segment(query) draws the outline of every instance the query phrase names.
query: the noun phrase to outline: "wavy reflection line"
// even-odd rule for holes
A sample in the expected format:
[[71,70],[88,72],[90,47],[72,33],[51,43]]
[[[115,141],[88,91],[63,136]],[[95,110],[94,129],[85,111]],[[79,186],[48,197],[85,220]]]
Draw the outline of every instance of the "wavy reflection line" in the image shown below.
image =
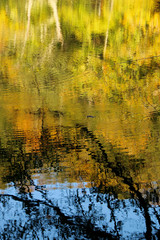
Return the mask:
[[[135,189],[132,177],[131,176],[127,177],[126,177],[119,173],[123,170],[124,172],[124,168],[119,162],[118,166],[114,166],[114,164],[108,161],[108,156],[104,149],[103,145],[101,143],[96,137],[91,130],[90,132],[87,127],[81,125],[81,126],[78,123],[77,127],[81,127],[81,129],[84,133],[88,136],[97,144],[99,148],[102,153],[103,159],[106,161],[107,165],[116,175],[117,176],[122,178],[124,183],[129,186],[129,188],[137,197],[140,203],[140,204],[144,211],[144,216],[146,224],[146,239],[148,240],[152,239],[152,222],[149,214],[149,210],[148,209],[149,205],[142,196],[142,195],[139,191]],[[116,156],[115,159],[116,161]]]
[[99,237],[112,240],[117,239],[117,238],[113,236],[113,235],[102,230],[94,229],[94,225],[88,220],[87,222],[83,222],[83,221],[80,217],[77,222],[76,219],[73,219],[63,213],[59,207],[54,205],[53,204],[51,200],[47,200],[45,201],[37,199],[35,200],[25,199],[18,197],[14,195],[6,194],[0,194],[0,198],[5,197],[9,197],[16,201],[18,201],[30,206],[39,206],[40,204],[44,205],[53,209],[59,217],[62,224],[68,224],[74,226],[80,227],[83,232],[88,234],[86,235],[92,239],[98,239]]

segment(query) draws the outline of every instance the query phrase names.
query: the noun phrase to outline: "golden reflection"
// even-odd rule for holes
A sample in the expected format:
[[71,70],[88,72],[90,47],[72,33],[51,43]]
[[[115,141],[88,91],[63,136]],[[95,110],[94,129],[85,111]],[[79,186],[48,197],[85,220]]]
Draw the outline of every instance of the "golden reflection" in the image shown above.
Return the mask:
[[[90,143],[77,132],[76,123],[85,126],[102,142],[106,152],[109,144],[113,146],[114,151],[119,151],[122,159],[128,158],[122,164],[132,177],[135,183],[158,181],[160,172],[159,165],[159,151],[160,147],[159,136],[159,109],[160,94],[159,87],[160,83],[159,79],[160,73],[159,69],[160,17],[159,12],[155,11],[156,1],[132,1],[122,0],[90,2],[82,1],[74,3],[70,1],[44,0],[34,2],[30,0],[19,3],[8,1],[0,3],[0,51],[1,55],[0,78],[0,98],[1,104],[0,131],[2,135],[2,148],[7,149],[7,140],[13,136],[18,139],[23,138],[23,153],[27,155],[38,154],[47,169],[46,159],[55,163],[54,154],[60,158],[58,165],[60,169],[58,176],[60,182],[87,182],[88,186],[95,185],[104,188],[111,187],[128,191],[129,187],[125,185],[120,175],[116,175],[111,166],[107,166],[96,157],[99,151],[96,146],[91,152],[87,149],[93,148]],[[144,159],[144,166],[131,168],[133,159]],[[1,170],[7,176],[8,163]],[[110,148],[108,153],[112,160],[115,158]],[[68,127],[69,135],[64,131],[64,127]],[[46,181],[49,175],[40,182]],[[67,153],[67,143],[70,147]],[[75,146],[81,146],[79,151]]]

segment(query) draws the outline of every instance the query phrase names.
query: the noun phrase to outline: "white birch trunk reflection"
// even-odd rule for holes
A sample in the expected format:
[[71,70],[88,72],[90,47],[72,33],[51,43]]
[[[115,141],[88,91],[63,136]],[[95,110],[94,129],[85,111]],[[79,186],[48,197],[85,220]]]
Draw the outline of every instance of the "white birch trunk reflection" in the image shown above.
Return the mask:
[[63,44],[63,38],[60,25],[58,14],[57,5],[57,0],[48,0],[49,3],[52,8],[54,15],[56,27],[57,37],[58,41],[62,43],[60,44]]
[[106,34],[104,47],[103,54],[103,58],[105,58],[107,46],[108,41],[109,27],[112,13],[113,8],[114,0],[111,0],[110,13],[108,19],[108,24]]
[[27,24],[27,28],[25,34],[24,43],[22,52],[21,56],[25,55],[24,54],[25,48],[29,33],[30,28],[30,24],[31,12],[33,1],[34,0],[29,0],[28,5],[28,9],[27,20],[28,18]]

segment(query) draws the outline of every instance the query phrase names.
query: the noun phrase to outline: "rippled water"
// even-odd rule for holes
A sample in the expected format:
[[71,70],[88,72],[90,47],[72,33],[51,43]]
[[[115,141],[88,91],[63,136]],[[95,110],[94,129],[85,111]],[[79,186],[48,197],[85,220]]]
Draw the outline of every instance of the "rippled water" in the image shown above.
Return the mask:
[[159,136],[160,124],[160,53],[159,48],[160,30],[160,5],[158,0],[127,0],[27,0],[16,1],[4,0],[0,2],[0,164],[0,239],[158,239],[160,234],[160,140]]

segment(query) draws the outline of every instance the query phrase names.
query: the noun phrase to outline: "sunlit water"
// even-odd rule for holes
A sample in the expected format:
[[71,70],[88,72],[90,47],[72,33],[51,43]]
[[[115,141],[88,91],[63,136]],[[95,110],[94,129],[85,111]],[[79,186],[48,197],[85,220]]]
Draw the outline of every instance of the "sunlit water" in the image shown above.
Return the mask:
[[158,0],[74,0],[25,0],[17,1],[5,0],[0,2],[0,164],[0,239],[158,239],[160,226],[160,140],[159,136],[160,124],[160,52],[159,48],[160,38],[160,5]]

